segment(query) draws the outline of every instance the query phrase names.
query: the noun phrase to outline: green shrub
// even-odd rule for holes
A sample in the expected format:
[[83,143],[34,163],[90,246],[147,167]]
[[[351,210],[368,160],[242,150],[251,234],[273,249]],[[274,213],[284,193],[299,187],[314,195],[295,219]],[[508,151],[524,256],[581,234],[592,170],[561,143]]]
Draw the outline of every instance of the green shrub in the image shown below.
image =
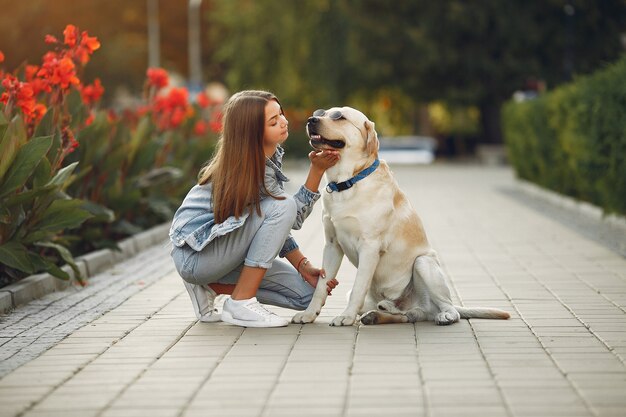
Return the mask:
[[[66,280],[71,276],[59,266],[65,262],[72,267],[79,282],[84,282],[72,258],[96,248],[115,248],[117,240],[171,219],[183,196],[195,182],[198,170],[210,157],[221,127],[221,97],[200,93],[192,101],[187,89],[170,86],[168,72],[157,68],[148,69],[143,102],[136,107],[119,112],[97,109],[104,90],[99,80],[87,85],[81,79],[81,73],[90,56],[100,45],[98,40],[70,24],[64,31],[63,42],[50,35],[45,40],[55,48],[44,55],[41,66],[25,65],[9,73],[0,68],[0,288],[30,274],[45,271]],[[0,65],[4,56],[0,50]]]
[[600,206],[608,213],[614,212],[626,214],[626,57],[591,76],[577,78],[573,83],[561,87],[536,99],[518,103],[509,101],[503,109],[503,128],[510,159],[519,177],[556,191]]

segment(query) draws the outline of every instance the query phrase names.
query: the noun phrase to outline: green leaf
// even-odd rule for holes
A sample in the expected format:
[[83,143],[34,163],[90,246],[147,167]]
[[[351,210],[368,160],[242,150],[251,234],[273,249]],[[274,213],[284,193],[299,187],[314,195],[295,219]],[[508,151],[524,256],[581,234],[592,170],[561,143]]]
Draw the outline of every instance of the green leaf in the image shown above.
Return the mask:
[[27,180],[41,160],[50,149],[52,138],[48,136],[44,137],[33,138],[20,148],[0,188],[0,198],[24,185]]
[[19,149],[22,144],[26,143],[26,134],[24,125],[22,119],[17,115],[8,125],[4,133],[0,138],[0,183],[15,159]]
[[134,131],[128,144],[127,153],[127,159],[126,159],[128,166],[132,166],[135,156],[144,142],[148,140],[150,132],[150,128],[151,122],[149,117],[145,115],[145,117],[141,119],[135,131]]
[[53,138],[52,144],[49,151],[48,155],[48,159],[52,166],[57,166],[57,163],[60,156],[60,152],[62,143],[61,136],[61,131],[57,128],[52,129],[54,132],[52,136]]
[[71,117],[71,125],[73,129],[83,124],[88,114],[82,99],[80,92],[76,89],[72,89],[66,98],[67,106],[69,110]]
[[81,225],[86,220],[92,217],[92,214],[81,208],[84,202],[80,200],[73,199],[71,200],[55,200],[44,212],[41,216],[42,220],[35,226],[42,231],[60,231],[77,227]]
[[11,222],[11,211],[4,205],[0,207],[0,223],[6,224],[10,224]]
[[56,185],[61,186],[62,189],[65,188],[67,180],[68,180],[78,164],[78,162],[75,162],[59,170],[53,178],[51,179],[47,185]]
[[34,244],[37,246],[50,248],[56,250],[63,260],[71,267],[75,274],[75,275],[79,281],[82,280],[82,276],[80,270],[75,262],[73,257],[69,250],[65,247],[61,245],[55,243],[49,242],[39,242]]
[[3,138],[5,133],[8,126],[8,121],[5,116],[3,112],[0,112],[0,138]]
[[21,237],[21,242],[27,245],[33,243],[49,240],[53,238],[55,234],[54,232],[38,230],[34,230],[36,231],[32,231],[22,238]]
[[15,269],[31,274],[35,272],[32,263],[29,259],[28,252],[25,246],[17,242],[11,242],[13,241],[0,245],[0,263],[1,263]]
[[61,269],[56,265],[52,262],[46,261],[46,272],[47,272],[56,277],[63,280],[69,280],[70,278],[69,274]]
[[3,206],[8,207],[12,207],[21,204],[27,203],[32,201],[36,198],[46,194],[52,193],[56,187],[53,185],[50,185],[23,192],[15,195],[9,196],[3,199]]
[[54,134],[54,127],[53,122],[54,110],[51,106],[47,111],[44,116],[37,125],[35,129],[34,135],[35,137],[42,136],[48,136]]
[[36,189],[36,187],[44,186],[46,184],[50,181],[51,171],[51,166],[48,158],[42,158],[41,162],[37,166],[34,172],[33,177],[33,185]]
[[112,210],[104,206],[91,201],[85,201],[81,207],[90,213],[94,216],[89,222],[105,222],[109,223],[115,221],[115,212]]

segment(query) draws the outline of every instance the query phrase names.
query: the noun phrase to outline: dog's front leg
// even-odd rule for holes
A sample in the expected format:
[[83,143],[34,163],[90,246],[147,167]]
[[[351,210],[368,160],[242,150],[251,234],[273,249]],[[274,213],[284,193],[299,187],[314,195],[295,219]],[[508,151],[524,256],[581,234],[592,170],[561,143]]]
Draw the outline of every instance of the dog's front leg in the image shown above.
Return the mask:
[[349,302],[347,307],[341,315],[334,318],[330,325],[333,326],[348,326],[354,324],[357,314],[362,308],[374,274],[380,258],[380,249],[378,244],[365,242],[358,252],[358,261],[357,272],[354,285],[350,297]]
[[327,285],[328,281],[336,277],[344,255],[343,251],[337,241],[334,228],[328,216],[324,216],[323,221],[324,225],[326,242],[323,253],[323,259],[322,266],[326,274],[324,277],[320,276],[314,293],[311,302],[305,311],[296,314],[292,319],[292,323],[310,323],[314,321],[320,313],[328,295],[327,290]]

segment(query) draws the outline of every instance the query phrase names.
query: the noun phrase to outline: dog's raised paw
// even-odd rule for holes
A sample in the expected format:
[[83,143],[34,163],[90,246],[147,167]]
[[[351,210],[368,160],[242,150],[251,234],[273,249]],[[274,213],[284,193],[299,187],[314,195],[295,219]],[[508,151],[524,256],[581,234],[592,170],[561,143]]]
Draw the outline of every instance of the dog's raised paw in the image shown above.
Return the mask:
[[309,312],[306,311],[295,314],[292,319],[292,323],[301,324],[312,323],[316,319],[319,314],[319,312]]
[[330,326],[338,327],[341,326],[349,326],[353,325],[355,321],[355,317],[349,316],[337,316],[331,321]]

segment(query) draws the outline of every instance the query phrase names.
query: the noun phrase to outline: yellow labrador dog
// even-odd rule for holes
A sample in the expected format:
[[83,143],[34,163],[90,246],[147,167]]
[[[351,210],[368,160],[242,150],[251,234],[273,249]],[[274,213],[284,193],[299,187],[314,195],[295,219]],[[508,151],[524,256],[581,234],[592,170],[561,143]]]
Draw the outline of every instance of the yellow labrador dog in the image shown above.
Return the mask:
[[323,266],[327,276],[319,280],[312,301],[306,310],[293,316],[292,323],[311,323],[318,316],[327,296],[326,281],[336,277],[344,255],[358,268],[346,311],[331,321],[332,326],[352,325],[359,315],[362,324],[400,323],[433,320],[440,325],[452,324],[462,318],[479,318],[506,319],[510,317],[507,312],[489,308],[466,308],[453,305],[449,288],[435,251],[431,248],[419,217],[407,198],[399,188],[387,164],[378,160],[378,140],[374,124],[362,113],[350,107],[336,107],[326,110],[318,110],[307,121],[307,131],[311,145],[317,149],[335,149],[341,152],[340,161],[325,173],[329,183],[323,195],[323,221],[326,242],[323,255]]

